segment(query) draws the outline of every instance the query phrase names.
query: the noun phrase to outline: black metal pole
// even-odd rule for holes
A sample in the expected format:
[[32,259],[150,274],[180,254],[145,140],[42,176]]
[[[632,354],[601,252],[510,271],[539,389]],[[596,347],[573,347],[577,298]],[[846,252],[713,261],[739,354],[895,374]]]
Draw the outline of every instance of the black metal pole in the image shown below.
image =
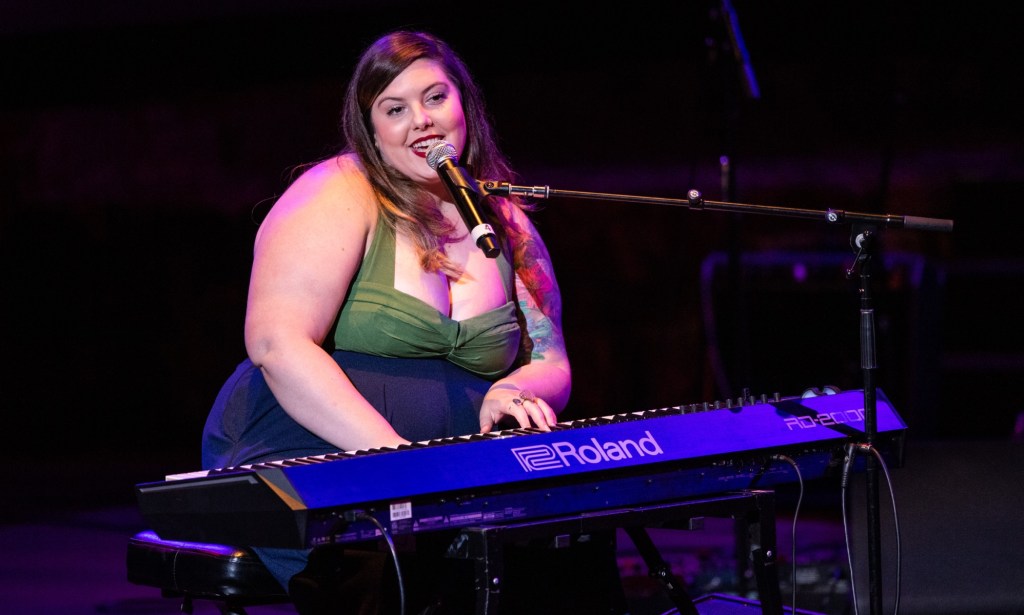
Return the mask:
[[878,462],[871,452],[877,433],[877,401],[875,379],[875,372],[878,367],[876,357],[876,338],[873,299],[871,289],[871,266],[876,246],[876,233],[872,228],[860,231],[854,229],[851,244],[858,249],[855,266],[860,268],[860,314],[859,335],[865,418],[865,447],[856,447],[852,455],[863,448],[868,451],[865,468],[868,556],[869,594],[870,614],[877,615],[882,614],[882,579],[879,472]]

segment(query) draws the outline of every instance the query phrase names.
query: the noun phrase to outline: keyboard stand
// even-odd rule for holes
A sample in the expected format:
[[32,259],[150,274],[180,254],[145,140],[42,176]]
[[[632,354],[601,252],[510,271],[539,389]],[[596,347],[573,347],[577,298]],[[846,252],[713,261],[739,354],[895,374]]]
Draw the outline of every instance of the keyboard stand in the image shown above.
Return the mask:
[[623,529],[638,548],[652,576],[660,581],[681,615],[700,615],[693,601],[660,555],[646,532],[646,528],[699,529],[703,517],[733,518],[740,527],[746,527],[750,541],[749,561],[756,580],[763,615],[783,615],[776,560],[776,544],[774,491],[766,490],[745,490],[707,498],[684,500],[661,504],[599,511],[511,524],[470,526],[461,530],[449,550],[448,557],[472,560],[475,566],[476,615],[497,615],[503,575],[503,544],[533,539],[587,533],[603,530]]

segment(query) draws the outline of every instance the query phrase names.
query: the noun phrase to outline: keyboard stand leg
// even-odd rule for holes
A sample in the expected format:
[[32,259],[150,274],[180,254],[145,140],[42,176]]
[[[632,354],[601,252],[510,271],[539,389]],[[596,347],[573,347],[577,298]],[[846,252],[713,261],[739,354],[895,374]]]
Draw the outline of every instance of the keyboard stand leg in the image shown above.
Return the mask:
[[735,564],[735,571],[737,582],[737,590],[740,596],[747,596],[752,589],[751,582],[754,571],[751,561],[751,553],[752,549],[750,532],[751,526],[746,514],[733,519],[734,548],[733,553]]
[[497,615],[503,575],[504,556],[503,551],[503,539],[498,531],[488,531],[484,529],[465,528],[449,547],[447,556],[462,559],[472,559],[474,563],[474,589],[476,596],[476,604],[475,615]]
[[623,528],[638,550],[648,567],[650,577],[659,581],[665,589],[680,615],[699,615],[695,605],[679,579],[672,574],[670,566],[661,556],[644,527],[631,526]]
[[756,582],[763,615],[784,615],[776,560],[777,555],[776,550],[775,505],[774,494],[770,492],[754,492],[755,496],[755,506],[736,520],[746,525],[750,560]]

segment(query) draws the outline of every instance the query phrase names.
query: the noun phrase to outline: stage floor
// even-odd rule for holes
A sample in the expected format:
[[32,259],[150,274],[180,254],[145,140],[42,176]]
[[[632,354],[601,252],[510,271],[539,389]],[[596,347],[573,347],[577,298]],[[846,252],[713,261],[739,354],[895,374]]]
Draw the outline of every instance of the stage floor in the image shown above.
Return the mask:
[[[40,519],[0,526],[0,612],[16,615],[173,615],[180,612],[180,601],[161,597],[155,588],[133,585],[126,580],[125,558],[127,539],[146,526],[133,506],[120,506],[49,515]],[[708,518],[701,530],[653,530],[649,531],[661,554],[695,599],[705,593],[731,593],[738,585],[734,533],[730,520]],[[798,609],[816,610],[829,602],[840,607],[826,613],[843,614],[849,587],[843,577],[845,551],[841,524],[820,518],[800,521],[797,528],[798,586]],[[647,566],[624,532],[619,535],[620,567],[627,593],[634,605],[634,615],[661,614],[673,607],[659,584],[647,576]],[[790,604],[791,519],[778,518],[777,528],[779,544],[779,570],[784,602]],[[250,615],[288,614],[296,612],[288,604],[248,608]],[[214,605],[197,600],[194,612],[199,615],[218,613]]]

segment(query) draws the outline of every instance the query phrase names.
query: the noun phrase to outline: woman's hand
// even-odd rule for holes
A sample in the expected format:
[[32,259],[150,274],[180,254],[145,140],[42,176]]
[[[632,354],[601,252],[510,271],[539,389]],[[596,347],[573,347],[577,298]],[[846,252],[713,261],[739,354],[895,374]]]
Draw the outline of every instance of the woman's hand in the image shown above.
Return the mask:
[[556,413],[549,404],[529,391],[511,387],[506,384],[492,387],[485,396],[480,413],[480,421],[481,433],[488,433],[495,429],[504,427],[515,428],[515,424],[509,424],[513,420],[522,428],[535,427],[543,431],[550,431],[550,426],[557,422]]

